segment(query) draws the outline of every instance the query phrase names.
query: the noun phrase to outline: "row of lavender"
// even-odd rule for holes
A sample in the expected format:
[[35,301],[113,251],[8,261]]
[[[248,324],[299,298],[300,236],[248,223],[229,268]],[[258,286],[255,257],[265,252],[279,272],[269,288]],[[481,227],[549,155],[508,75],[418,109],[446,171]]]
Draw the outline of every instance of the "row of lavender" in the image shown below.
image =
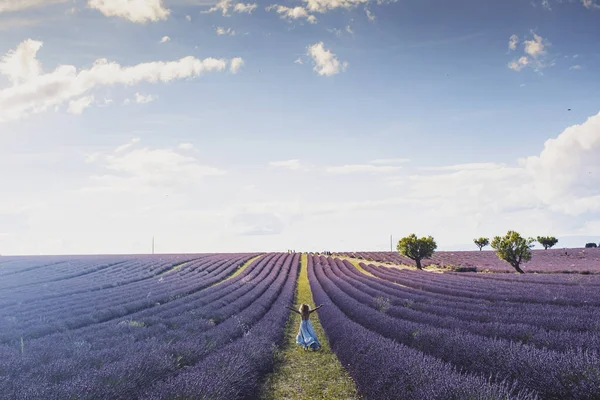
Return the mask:
[[[256,259],[248,268],[234,278],[221,282],[243,263],[255,256],[250,253],[229,255],[202,255],[179,257],[175,260],[153,259],[100,260],[106,268],[90,267],[85,275],[72,278],[78,285],[69,285],[70,279],[61,279],[59,275],[45,271],[49,283],[63,282],[66,294],[42,293],[36,297],[31,294],[2,312],[2,321],[11,320],[10,330],[1,329],[3,342],[0,346],[0,393],[9,398],[43,399],[54,398],[90,399],[95,398],[127,399],[158,398],[231,398],[254,395],[256,380],[238,379],[250,376],[257,377],[272,368],[273,347],[281,342],[288,313],[283,306],[292,302],[300,255],[269,254]],[[113,276],[112,268],[131,269],[117,287],[105,287],[102,276]],[[24,271],[42,271],[42,267],[30,269]],[[67,268],[64,277],[74,272]]]
[[531,398],[554,399],[596,399],[600,389],[600,331],[597,287],[588,287],[566,280],[562,285],[558,276],[553,283],[554,295],[537,282],[491,280],[470,276],[403,271],[363,264],[363,268],[376,277],[366,276],[345,260],[313,256],[309,262],[309,275],[315,301],[328,304],[319,312],[332,347],[354,378],[366,398],[440,399],[445,398]]
[[[532,260],[522,266],[525,272],[533,272],[542,273],[546,272],[567,273],[600,273],[600,248],[584,249],[562,249],[532,250]],[[423,266],[434,265],[445,267],[461,267],[474,268],[479,272],[485,271],[500,272],[514,272],[513,268],[507,263],[499,259],[494,251],[438,251],[431,258],[422,260]],[[415,266],[414,261],[396,252],[352,252],[339,254],[342,256],[358,258],[368,261],[409,265]]]
[[[39,269],[23,271],[19,278],[23,285],[0,289],[0,299],[4,300],[0,312],[0,342],[12,341],[37,337],[57,331],[72,329],[111,319],[160,304],[201,289],[222,279],[229,274],[252,255],[234,254],[226,257],[210,255],[161,257],[145,260],[134,259],[124,262],[102,262],[100,268],[88,268],[85,274],[72,277],[72,271],[61,271],[61,273],[44,272],[53,279],[32,285],[28,284],[29,277],[41,273]],[[56,264],[46,268],[50,270],[55,269]]]
[[[210,256],[211,254],[192,255],[188,254],[178,255],[113,255],[91,256],[29,256],[25,257],[13,256],[6,256],[0,257],[0,276],[2,280],[0,288],[6,288],[44,283],[86,275],[111,266],[128,262],[137,262],[143,265],[150,265],[157,262],[163,262],[167,265],[175,265],[203,256]],[[130,267],[122,271],[131,271]]]

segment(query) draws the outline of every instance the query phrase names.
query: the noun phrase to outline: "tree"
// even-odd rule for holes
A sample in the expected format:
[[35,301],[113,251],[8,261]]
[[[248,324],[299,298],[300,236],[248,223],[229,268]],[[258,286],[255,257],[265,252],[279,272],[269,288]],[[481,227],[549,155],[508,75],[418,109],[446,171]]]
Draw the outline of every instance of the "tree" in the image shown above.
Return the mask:
[[592,243],[594,242],[590,243],[586,243],[585,248],[597,248],[597,247],[596,243]]
[[397,249],[401,254],[415,261],[416,263],[417,269],[422,270],[421,260],[425,258],[430,258],[433,254],[437,246],[432,236],[419,238],[414,234],[403,238],[398,242]]
[[514,231],[509,231],[504,237],[496,236],[492,241],[491,245],[496,251],[497,256],[501,259],[509,263],[518,273],[525,273],[520,267],[521,263],[531,260],[531,250],[534,246],[532,242],[536,241],[532,238],[524,238],[518,233]]
[[545,249],[551,248],[558,243],[558,239],[552,236],[545,236],[547,237],[542,236],[538,236],[537,238],[537,242],[539,242],[544,248]]
[[487,238],[481,237],[477,239],[474,239],[474,242],[480,250],[481,251],[483,247],[484,247],[490,244],[489,239]]

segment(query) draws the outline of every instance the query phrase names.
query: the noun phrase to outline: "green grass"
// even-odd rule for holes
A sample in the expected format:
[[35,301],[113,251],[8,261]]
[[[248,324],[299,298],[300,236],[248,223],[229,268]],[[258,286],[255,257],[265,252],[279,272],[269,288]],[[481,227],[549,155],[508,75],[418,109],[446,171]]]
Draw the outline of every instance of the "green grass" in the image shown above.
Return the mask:
[[[359,265],[362,262],[366,264],[364,260],[357,259],[348,257],[337,257],[349,261],[353,265],[362,273],[373,278],[383,280],[379,276],[374,275],[367,271]],[[374,262],[376,263],[370,262],[369,263],[377,265],[377,264],[383,266],[387,268],[407,269],[411,269],[415,270],[417,269],[413,267],[409,267],[401,266],[397,268],[398,264],[394,264],[391,266],[384,265],[380,263]],[[391,283],[393,283],[399,286],[408,287],[395,281]],[[435,272],[437,271],[432,271]]]
[[[314,400],[359,399],[354,382],[330,348],[326,337],[316,312],[310,315],[311,321],[322,347],[321,351],[304,351],[301,346],[296,344],[296,337],[301,319],[297,313],[292,313],[286,327],[286,338],[283,347],[277,354],[275,371],[267,377],[261,395],[261,399],[270,400],[292,399],[297,400]],[[301,259],[301,267],[295,295],[295,306],[304,303],[312,307],[315,306],[308,280],[307,271],[307,254],[302,254]]]
[[371,277],[377,277],[364,269],[359,265],[362,262],[364,262],[364,260],[361,260],[348,257],[339,257],[340,259],[344,259],[348,261],[353,265],[362,273]]
[[249,260],[237,269],[233,274],[222,280],[211,285],[212,286],[210,287],[215,286],[234,278],[240,274],[253,262],[263,256],[264,255],[259,255]]
[[239,275],[240,274],[253,262],[263,256],[264,255],[259,255],[249,260],[245,263],[239,268],[230,276],[225,280],[232,279]]
[[[376,278],[381,279],[376,276],[372,274],[360,267],[359,263],[378,265],[390,269],[410,270],[417,271],[417,268],[414,266],[404,264],[386,263],[371,261],[349,257],[343,256],[338,256],[338,258],[346,260],[353,264],[360,272],[366,275]],[[425,272],[442,273],[448,270],[448,268],[443,268],[439,266],[435,265],[429,265],[422,270]]]
[[193,262],[197,260],[195,259],[193,260],[186,261],[178,264],[173,265],[172,268],[168,269],[169,270],[164,271],[157,275],[157,276],[161,276],[165,274],[174,272],[178,270],[184,266]]

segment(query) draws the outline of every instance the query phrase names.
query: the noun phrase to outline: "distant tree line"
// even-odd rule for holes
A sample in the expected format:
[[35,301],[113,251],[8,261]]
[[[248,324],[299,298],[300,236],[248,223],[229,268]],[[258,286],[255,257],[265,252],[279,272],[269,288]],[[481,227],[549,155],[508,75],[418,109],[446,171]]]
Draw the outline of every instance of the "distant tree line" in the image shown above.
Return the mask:
[[[558,243],[558,239],[552,236],[538,236],[536,240],[532,240],[532,242],[536,241],[542,245],[546,249],[551,248]],[[484,247],[490,244],[489,238],[482,237],[473,240],[475,244],[480,250]]]
[[[480,251],[485,247],[489,245],[495,250],[497,256],[508,263],[519,273],[525,273],[521,268],[522,264],[531,260],[532,255],[531,250],[534,246],[534,241],[540,243],[546,250],[553,247],[558,243],[558,238],[551,236],[538,236],[536,239],[523,237],[515,231],[508,231],[505,236],[497,236],[490,242],[489,238],[481,237],[473,240]],[[432,257],[437,247],[434,238],[430,236],[418,238],[415,233],[403,238],[398,242],[397,251],[401,254],[415,261],[417,269],[422,270],[422,260]],[[599,247],[594,243],[586,243],[585,248],[594,248]]]

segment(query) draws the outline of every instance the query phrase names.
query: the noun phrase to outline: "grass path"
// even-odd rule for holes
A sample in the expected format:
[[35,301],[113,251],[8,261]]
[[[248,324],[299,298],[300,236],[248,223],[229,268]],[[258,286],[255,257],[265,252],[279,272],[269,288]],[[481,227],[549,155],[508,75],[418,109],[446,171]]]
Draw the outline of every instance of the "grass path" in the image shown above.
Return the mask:
[[[391,268],[395,267],[386,264],[375,262],[370,262],[365,260],[348,257],[336,257],[342,259],[349,261],[356,268],[362,273],[370,277],[381,280],[385,280],[384,279],[370,273],[360,266],[361,262],[365,264],[371,264]],[[409,269],[416,270],[415,267],[406,266],[402,265],[399,269]],[[408,287],[408,286],[399,283],[394,281],[393,283],[399,286]]]
[[224,279],[211,285],[211,287],[214,286],[221,284],[229,280],[234,278],[240,274],[250,265],[256,260],[264,256],[264,254],[263,254],[256,256],[247,261],[236,270],[235,272]]
[[[344,256],[335,255],[331,257],[337,258],[348,261],[354,265],[359,271],[367,275],[372,277],[376,277],[364,269],[359,265],[361,262],[365,264],[371,264],[388,268],[393,269],[406,270],[410,270],[417,271],[417,267],[404,264],[386,263],[374,261],[369,261],[362,259]],[[447,271],[447,269],[441,268],[439,266],[429,265],[423,269],[424,272],[443,273]]]
[[348,257],[337,256],[334,258],[340,258],[338,259],[346,260],[356,267],[360,272],[368,276],[376,278],[377,277],[364,269],[359,265],[361,262],[365,263],[369,263],[359,259]]
[[[284,345],[278,354],[274,372],[268,376],[262,390],[261,398],[267,400],[278,400],[282,399],[299,400],[348,400],[359,399],[354,382],[331,350],[327,339],[318,318],[317,313],[311,314],[311,320],[317,336],[323,347],[320,351],[304,351],[295,341],[301,318],[298,314],[292,312],[285,330],[286,336]],[[295,295],[295,306],[304,303],[314,308],[314,304],[307,274],[307,254],[301,254],[301,267]]]
[[155,276],[161,276],[170,273],[174,272],[185,266],[194,262],[198,260],[199,259],[193,259],[191,260],[182,262],[174,265],[169,269],[166,270],[162,272]]

